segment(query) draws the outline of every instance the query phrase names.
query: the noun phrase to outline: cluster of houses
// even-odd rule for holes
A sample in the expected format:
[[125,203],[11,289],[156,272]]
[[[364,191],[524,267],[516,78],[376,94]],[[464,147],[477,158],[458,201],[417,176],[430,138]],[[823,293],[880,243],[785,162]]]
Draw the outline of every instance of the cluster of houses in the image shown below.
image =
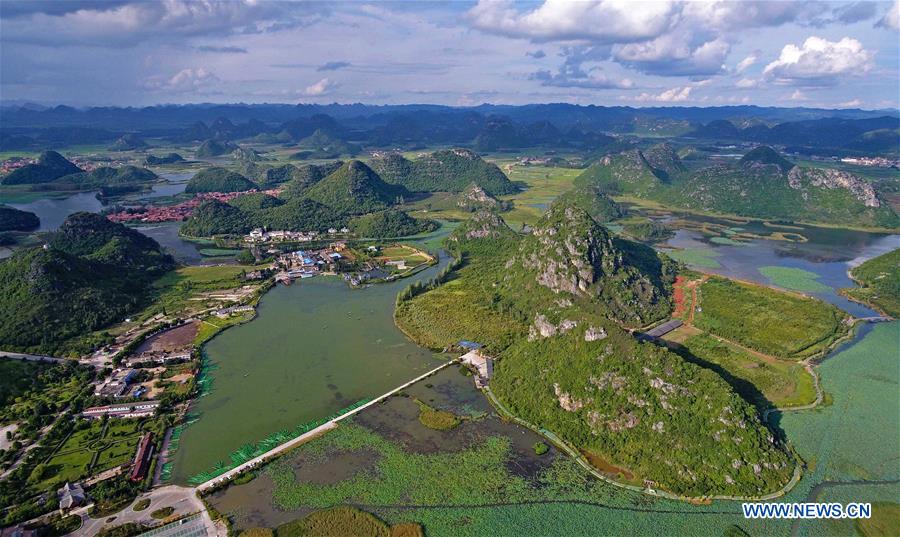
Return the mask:
[[480,344],[466,341],[462,341],[458,345],[469,351],[460,357],[460,361],[474,370],[474,378],[476,386],[480,389],[485,388],[493,374],[493,358],[482,352]]
[[131,386],[137,375],[137,370],[130,368],[115,369],[108,379],[95,387],[95,395],[102,397],[120,398],[127,397],[131,390]]
[[298,250],[280,255],[275,263],[279,270],[275,280],[284,283],[289,283],[295,279],[312,277],[325,272],[331,273],[336,272],[336,264],[342,260],[352,258],[352,254],[347,251],[346,243],[338,241],[326,248],[314,250]]
[[129,367],[136,367],[145,366],[149,364],[170,365],[190,361],[192,357],[192,348],[188,348],[175,351],[150,351],[130,356],[125,359],[125,364]]
[[154,415],[160,405],[160,401],[137,401],[139,402],[121,403],[110,405],[91,407],[84,409],[81,414],[82,417],[88,419],[98,419],[107,416],[111,418],[134,418],[149,417]]
[[[316,240],[321,235],[316,231],[293,231],[279,230],[267,231],[261,228],[256,228],[243,238],[245,242],[255,244],[277,242],[310,242]],[[339,233],[346,234],[350,232],[349,228],[344,227],[342,228],[331,228],[326,232],[330,235],[334,235]]]

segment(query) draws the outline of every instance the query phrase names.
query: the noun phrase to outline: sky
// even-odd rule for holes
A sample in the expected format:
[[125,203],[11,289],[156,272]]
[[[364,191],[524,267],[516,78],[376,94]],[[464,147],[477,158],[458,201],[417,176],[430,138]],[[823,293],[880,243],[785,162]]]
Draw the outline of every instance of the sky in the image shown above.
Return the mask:
[[878,109],[900,107],[900,2],[736,1],[649,1],[595,0],[391,2],[326,2],[243,0],[0,0],[0,97],[1,101],[84,106],[141,106],[166,103],[241,102],[408,104],[429,103],[460,106],[560,102],[614,106],[718,106],[730,104]]

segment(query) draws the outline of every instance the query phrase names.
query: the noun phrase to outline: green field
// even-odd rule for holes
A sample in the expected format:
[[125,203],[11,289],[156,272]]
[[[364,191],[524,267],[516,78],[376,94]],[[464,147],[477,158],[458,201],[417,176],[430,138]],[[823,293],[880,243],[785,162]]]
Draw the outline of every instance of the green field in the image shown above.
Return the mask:
[[821,301],[756,285],[737,282],[713,276],[699,287],[701,310],[694,319],[697,327],[760,352],[787,359],[800,359],[814,355],[827,349],[833,342],[847,333],[849,327],[843,323],[845,314],[833,306]]
[[758,269],[760,273],[768,279],[771,284],[787,289],[805,292],[818,293],[827,292],[832,289],[818,281],[819,275],[815,273],[798,268],[777,266],[765,266]]
[[814,380],[802,365],[796,362],[764,358],[701,333],[687,337],[681,344],[690,355],[699,359],[701,364],[718,372],[746,399],[761,407],[775,406],[780,407],[789,407],[814,403],[816,396]]
[[157,313],[164,312],[168,315],[176,315],[199,306],[203,306],[204,302],[190,299],[200,293],[217,291],[236,288],[246,284],[240,277],[247,267],[236,265],[224,265],[222,266],[199,266],[183,267],[168,273],[154,282],[153,286],[156,296],[153,305],[144,310],[138,317],[142,319],[151,317]]
[[687,265],[692,266],[706,268],[718,268],[722,265],[714,258],[720,254],[711,248],[686,248],[688,249],[668,250],[664,252],[670,257]]
[[845,294],[856,300],[870,304],[886,314],[896,318],[900,316],[900,248],[869,260],[858,266],[851,269],[850,274],[861,286],[843,290]]
[[105,422],[97,420],[79,422],[72,434],[55,450],[51,456],[36,467],[29,478],[29,483],[36,490],[51,490],[66,482],[74,482],[107,469],[130,462],[134,456],[137,444],[143,433],[144,423],[138,420],[116,420]]
[[513,209],[504,215],[504,219],[515,229],[520,228],[523,223],[532,224],[536,222],[551,203],[561,194],[573,188],[575,178],[583,171],[579,169],[537,166],[524,166],[501,161],[496,162],[513,182],[521,182],[526,185],[524,190],[514,195],[500,197],[514,203]]

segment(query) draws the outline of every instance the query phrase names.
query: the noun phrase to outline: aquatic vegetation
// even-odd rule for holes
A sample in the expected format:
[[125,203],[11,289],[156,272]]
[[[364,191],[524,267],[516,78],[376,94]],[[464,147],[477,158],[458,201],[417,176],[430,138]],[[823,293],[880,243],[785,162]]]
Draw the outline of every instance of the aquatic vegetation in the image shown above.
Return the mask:
[[461,419],[450,411],[436,409],[417,399],[416,402],[420,408],[419,421],[425,426],[431,429],[443,431],[453,429],[461,423]]
[[358,408],[369,402],[369,399],[363,399],[326,417],[303,424],[292,430],[283,430],[272,434],[255,444],[245,444],[229,456],[230,464],[220,461],[210,470],[196,474],[188,479],[188,483],[196,485],[209,481],[254,458],[264,454],[277,446],[302,435],[340,416]]
[[829,292],[831,288],[817,281],[820,276],[813,272],[793,267],[773,266],[765,266],[758,268],[759,272],[769,280],[773,284],[780,287],[793,290],[807,292],[816,293]]
[[744,246],[748,243],[742,241],[738,241],[727,237],[715,236],[708,240],[713,243],[722,245],[733,246]]
[[387,537],[421,537],[423,533],[420,525],[413,523],[402,523],[394,526],[390,526],[373,515],[355,508],[346,506],[342,506],[314,512],[304,517],[277,527],[277,536],[282,537],[324,537],[347,536]]

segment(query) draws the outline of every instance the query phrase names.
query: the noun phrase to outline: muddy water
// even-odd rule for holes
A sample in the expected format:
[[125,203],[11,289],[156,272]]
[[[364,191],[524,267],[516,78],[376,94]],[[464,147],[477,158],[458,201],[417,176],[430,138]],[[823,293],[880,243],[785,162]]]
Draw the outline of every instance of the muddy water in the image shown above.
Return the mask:
[[415,279],[431,279],[450,261],[445,255],[440,263],[409,279],[352,290],[340,278],[323,276],[299,281],[290,287],[278,286],[262,298],[254,321],[224,331],[204,348],[214,366],[212,390],[193,405],[191,411],[199,414],[201,418],[186,429],[175,459],[174,479],[182,484],[190,476],[209,469],[246,443],[257,442],[273,433],[319,419],[362,399],[375,397],[436,366],[438,362],[433,353],[412,343],[394,326],[393,313],[396,294]]
[[[354,423],[361,425],[398,444],[407,452],[427,454],[457,452],[495,436],[505,436],[510,440],[512,453],[508,468],[512,473],[531,478],[550,465],[560,454],[553,448],[542,456],[535,455],[533,445],[542,439],[531,431],[499,419],[479,391],[475,389],[472,378],[461,374],[457,368],[451,367],[410,387],[402,393],[364,411],[354,418]],[[273,482],[265,472],[248,484],[232,486],[211,496],[210,501],[219,512],[232,514],[237,530],[263,526],[274,527],[309,513],[308,508],[282,512],[273,506]],[[357,475],[376,471],[378,453],[361,450],[352,452],[306,453],[286,457],[298,480],[322,484],[334,484]],[[423,401],[436,408],[447,410],[468,418],[451,431],[438,431],[427,428],[418,420],[419,408],[414,399]]]

